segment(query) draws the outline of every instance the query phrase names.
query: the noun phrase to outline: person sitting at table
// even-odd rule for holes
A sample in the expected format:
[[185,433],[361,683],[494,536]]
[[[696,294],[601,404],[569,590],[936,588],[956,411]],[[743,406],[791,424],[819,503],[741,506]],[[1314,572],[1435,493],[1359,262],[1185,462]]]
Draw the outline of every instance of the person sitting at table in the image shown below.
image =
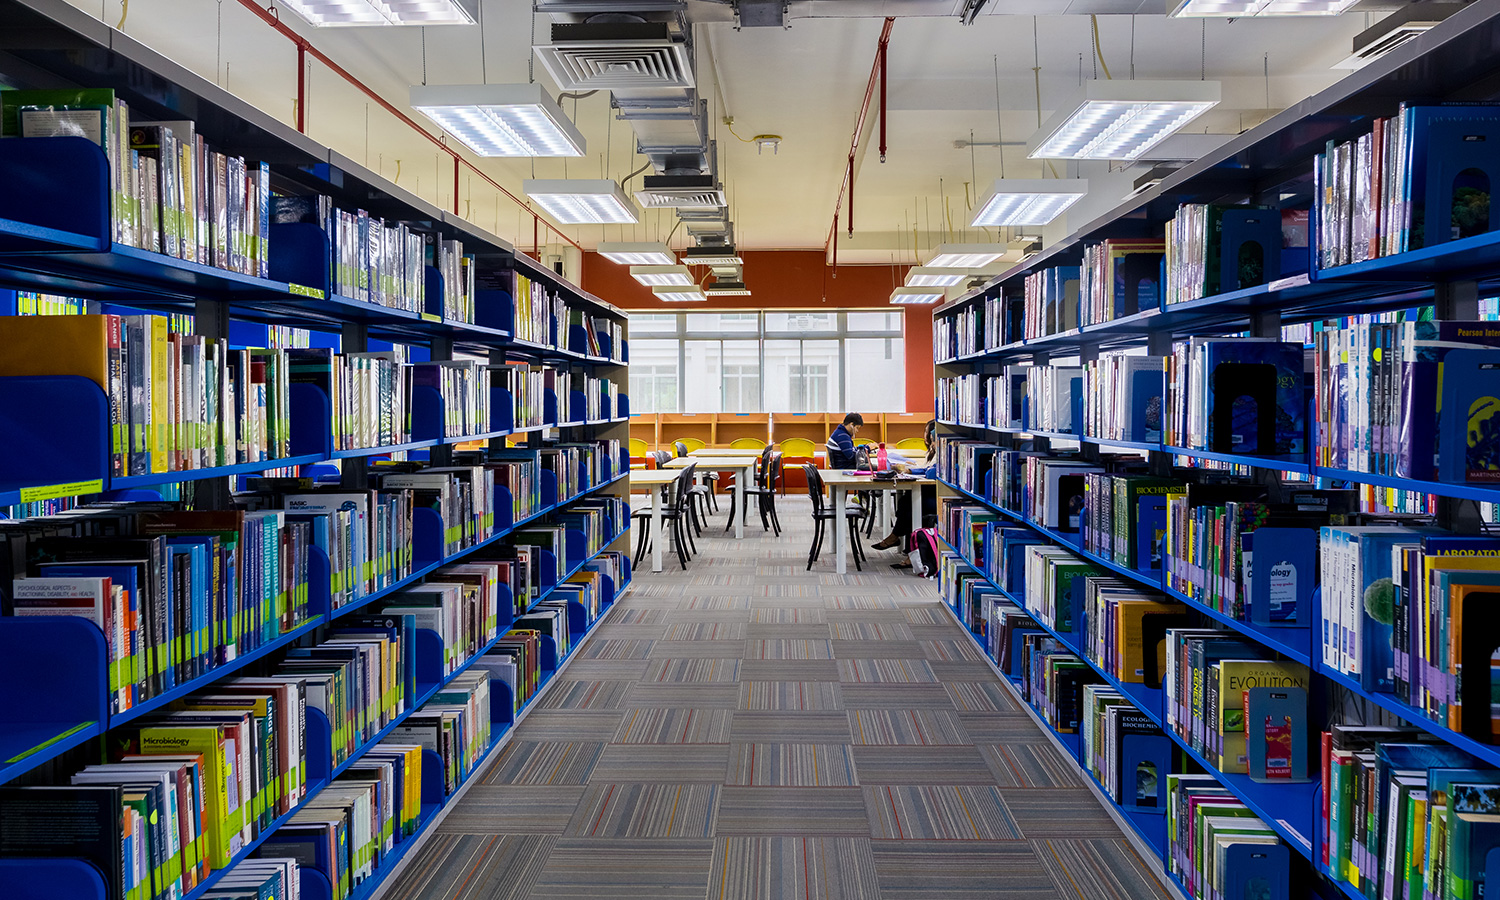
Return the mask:
[[[906,549],[907,540],[912,532],[912,491],[896,491],[894,507],[893,533],[871,547],[880,550],[897,548]],[[922,466],[914,466],[905,461],[892,461],[892,467],[898,472],[931,479],[935,474],[936,451],[935,446],[937,421],[929,420],[924,430],[924,441],[926,445],[926,455]],[[922,493],[922,508],[924,519],[936,514],[936,492],[929,486],[923,485],[919,489]]]
[[851,412],[846,414],[841,425],[835,428],[825,445],[827,453],[827,468],[831,470],[853,469],[858,465],[854,440],[864,423],[862,416],[857,413]]

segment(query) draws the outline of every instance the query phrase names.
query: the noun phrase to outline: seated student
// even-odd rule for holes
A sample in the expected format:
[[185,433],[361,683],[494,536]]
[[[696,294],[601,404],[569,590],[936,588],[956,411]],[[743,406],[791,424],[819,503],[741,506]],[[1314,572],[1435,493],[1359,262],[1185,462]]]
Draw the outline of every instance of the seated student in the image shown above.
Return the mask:
[[[912,532],[912,491],[896,491],[894,512],[893,533],[871,547],[875,549],[890,549],[898,547],[905,549],[907,539]],[[936,420],[929,420],[924,430],[924,440],[927,449],[923,465],[917,466],[902,462],[893,462],[893,467],[899,471],[926,478],[935,477],[935,459]],[[918,488],[922,494],[922,507],[924,518],[936,514],[936,492],[926,485]]]
[[826,443],[827,459],[826,465],[830,471],[856,468],[856,455],[854,439],[864,424],[862,416],[857,413],[850,412],[843,418],[843,423],[834,430]]

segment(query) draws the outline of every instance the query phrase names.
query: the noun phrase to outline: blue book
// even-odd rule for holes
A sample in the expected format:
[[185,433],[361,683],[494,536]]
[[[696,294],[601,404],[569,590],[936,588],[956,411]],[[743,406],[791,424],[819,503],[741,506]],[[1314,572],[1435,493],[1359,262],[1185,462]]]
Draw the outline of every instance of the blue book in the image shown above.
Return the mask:
[[1162,540],[1166,532],[1167,510],[1171,494],[1140,494],[1136,511],[1136,530],[1137,542],[1135,559],[1132,566],[1138,569],[1160,571],[1163,567]]
[[1444,482],[1500,485],[1500,352],[1487,350],[1457,349],[1447,353],[1441,378],[1442,396],[1438,424],[1438,478]]
[[190,661],[193,675],[202,674],[211,664],[212,646],[211,629],[212,621],[211,572],[210,565],[213,539],[202,536],[171,536],[166,540],[173,557],[187,556],[189,596],[184,604],[188,617],[184,651]]
[[1304,399],[1303,350],[1301,344],[1243,339],[1209,341],[1204,344],[1207,406],[1205,418],[1207,449],[1214,452],[1253,455],[1297,455],[1306,452],[1306,430]]
[[1500,140],[1500,106],[1417,106],[1404,108],[1408,123],[1410,162],[1408,173],[1410,228],[1408,249],[1418,249],[1491,231],[1490,198],[1493,183],[1500,180],[1500,170],[1493,148]]
[[[140,614],[138,583],[140,571],[136,566],[121,564],[62,564],[42,563],[38,568],[39,577],[109,577],[112,584],[120,585],[127,595],[126,602],[138,622]],[[123,648],[119,683],[130,685],[132,704],[143,701],[146,682],[146,660],[143,652],[144,636],[139,625],[132,636],[127,636],[130,645]]]

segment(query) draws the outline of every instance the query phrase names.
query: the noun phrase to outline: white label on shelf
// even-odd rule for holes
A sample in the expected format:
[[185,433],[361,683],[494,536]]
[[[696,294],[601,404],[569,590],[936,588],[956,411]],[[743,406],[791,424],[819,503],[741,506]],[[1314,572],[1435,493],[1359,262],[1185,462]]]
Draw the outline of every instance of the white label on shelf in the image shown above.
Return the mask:
[[1306,273],[1291,276],[1273,281],[1268,286],[1268,292],[1274,292],[1296,287],[1305,286],[1310,283],[1310,276]]

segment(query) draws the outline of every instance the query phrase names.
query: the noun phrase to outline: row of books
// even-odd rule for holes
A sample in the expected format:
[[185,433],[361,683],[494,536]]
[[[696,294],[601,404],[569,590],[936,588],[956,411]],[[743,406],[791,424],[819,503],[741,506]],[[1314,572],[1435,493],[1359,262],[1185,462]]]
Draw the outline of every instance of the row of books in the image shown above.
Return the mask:
[[1082,434],[1096,439],[1151,443],[1160,442],[1163,434],[1164,406],[1164,376],[1165,360],[1161,357],[1128,353],[1110,353],[1084,364],[1082,391]]
[[970,306],[957,309],[951,314],[935,317],[933,323],[934,359],[940,364],[990,348],[984,344],[982,335],[989,335],[989,330],[983,327],[979,318],[981,312]]
[[1026,275],[1024,287],[1023,337],[1029,340],[1074,329],[1080,325],[1080,266],[1059,266]]
[[1166,403],[1169,413],[1165,424],[1167,444],[1218,453],[1268,456],[1304,454],[1306,450],[1306,422],[1304,388],[1304,350],[1301,344],[1266,338],[1193,338],[1175,343],[1167,360]]
[[597,315],[575,308],[569,310],[569,323],[582,329],[585,336],[585,346],[574,348],[591,356],[608,356],[617,360],[622,358],[624,334],[624,324],[601,314]]
[[1080,737],[1080,754],[1082,765],[1116,805],[1129,810],[1162,811],[1166,805],[1165,776],[1171,763],[1172,744],[1160,727],[1116,688],[1102,684],[1084,685],[1082,703],[1084,713]]
[[325,233],[329,246],[329,272],[330,288],[334,294],[357,301],[418,313],[425,312],[427,307],[425,265],[444,262],[440,254],[429,255],[428,237],[399,222],[388,224],[364,210],[349,211],[335,207],[333,199],[326,195],[277,196],[271,200],[271,214],[275,223],[282,225],[304,223],[318,226]]
[[1320,758],[1325,800],[1317,822],[1323,833],[1321,862],[1330,876],[1371,900],[1473,900],[1486,895],[1489,855],[1500,843],[1500,783],[1496,770],[1422,731],[1407,727],[1334,724],[1321,737]]
[[541,463],[544,470],[552,471],[556,475],[559,498],[574,496],[615,476],[620,468],[620,443],[618,439],[601,439],[590,442],[559,443],[541,449]]
[[[1173,218],[1166,226],[1164,266],[1164,300],[1167,306],[1265,284],[1268,271],[1279,272],[1282,249],[1288,239],[1283,230],[1289,227],[1294,231],[1297,219],[1305,222],[1306,212],[1284,214],[1268,207],[1189,203],[1180,205]],[[1284,217],[1293,220],[1284,226]]]
[[980,373],[968,373],[963,375],[939,377],[936,381],[935,392],[935,417],[942,421],[969,425],[985,423],[984,381]]
[[87,138],[100,146],[108,164],[113,242],[248,275],[267,277],[269,268],[270,176],[268,164],[212,151],[190,121],[142,122],[133,115],[128,104],[110,89],[9,90],[0,101],[1,132],[7,137],[36,138],[71,136]]
[[91,379],[104,392],[109,404],[111,474],[118,476],[176,471],[265,460],[289,456],[290,434],[288,350],[231,349],[227,342],[173,331],[168,316],[141,315],[0,316],[0,375],[72,375]]
[[413,368],[406,364],[402,350],[340,354],[329,348],[289,350],[290,383],[317,385],[329,398],[332,408],[332,449],[339,450],[396,445],[410,441]]
[[27,291],[19,291],[15,293],[16,303],[15,315],[79,315],[88,313],[88,301],[64,296]]
[[1078,319],[1081,326],[1099,324],[1157,308],[1161,298],[1161,280],[1165,242],[1157,239],[1110,239],[1084,247],[1082,264],[1080,268],[1080,309]]
[[1277,833],[1209,774],[1166,774],[1167,870],[1185,889],[1191,900],[1222,900],[1234,897],[1260,897],[1269,900],[1285,900],[1289,895],[1289,854]]
[[1409,106],[1403,103],[1395,117],[1373,119],[1371,131],[1345,143],[1328,142],[1325,152],[1317,155],[1313,167],[1318,266],[1328,268],[1406,252],[1491,231],[1488,210],[1494,161],[1481,150],[1487,138],[1500,133],[1500,106]]
[[1487,422],[1491,409],[1483,400],[1494,393],[1490,367],[1500,356],[1500,326],[1486,321],[1394,320],[1395,316],[1384,316],[1385,321],[1349,321],[1317,333],[1314,351],[1314,415],[1318,425],[1317,459],[1321,465],[1420,480],[1491,483],[1500,478],[1500,449],[1494,447]]
[[519,429],[532,428],[552,424],[547,415],[546,397],[550,392],[556,403],[565,404],[569,401],[566,395],[558,393],[558,378],[560,374],[556,369],[540,365],[514,363],[491,368],[491,382],[493,386],[502,388],[509,393],[513,401],[513,427]]
[[489,366],[476,360],[455,359],[431,362],[413,367],[411,375],[413,389],[430,388],[437,391],[443,402],[442,434],[445,438],[487,433],[491,430],[491,375]]
[[513,280],[512,296],[515,304],[514,335],[516,339],[555,348],[565,337],[563,333],[569,320],[566,304],[560,291],[552,290],[544,283],[517,272],[511,272],[508,277]]

